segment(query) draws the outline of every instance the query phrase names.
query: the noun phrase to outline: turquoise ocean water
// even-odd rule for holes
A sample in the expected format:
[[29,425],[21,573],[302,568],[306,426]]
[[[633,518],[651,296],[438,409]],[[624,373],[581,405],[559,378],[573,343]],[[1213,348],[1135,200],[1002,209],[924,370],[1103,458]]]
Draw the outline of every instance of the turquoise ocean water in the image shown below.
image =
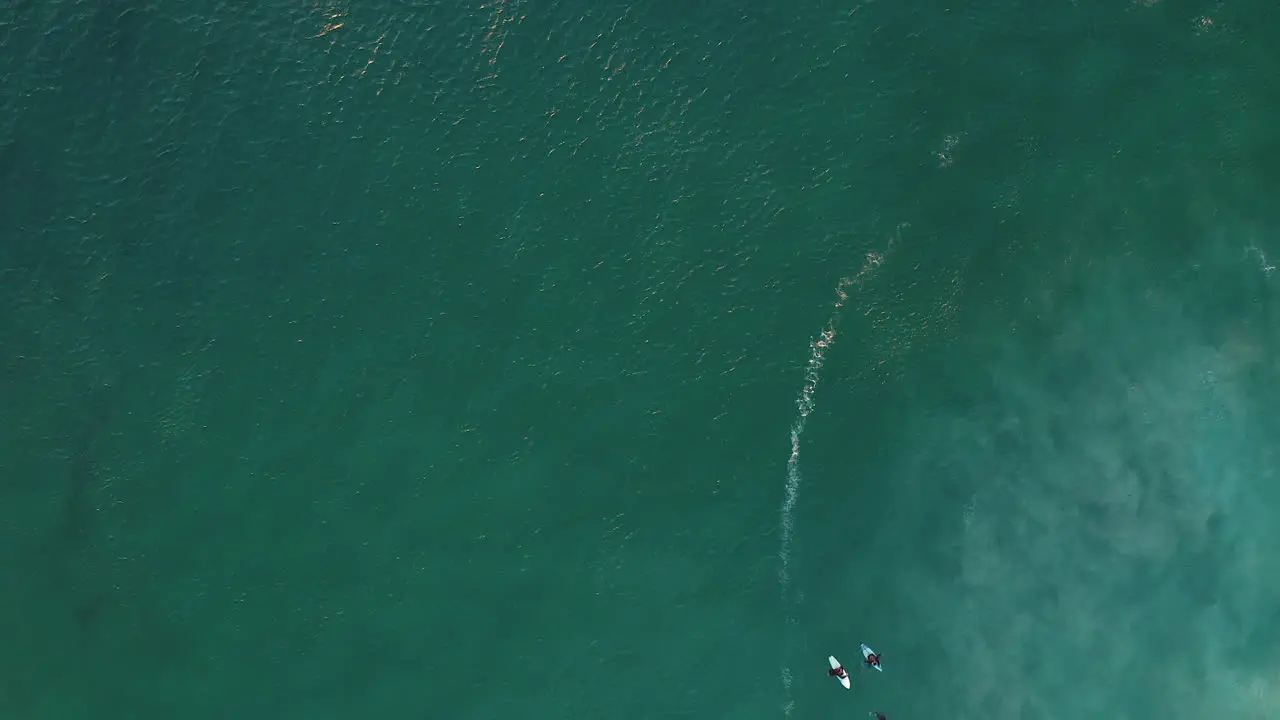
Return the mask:
[[[9,1],[0,5],[0,630],[0,716],[31,719],[286,718],[809,718],[972,719],[1280,717],[1279,324],[1275,261],[1280,258],[1280,7],[1260,0],[705,3],[556,1],[171,3]],[[851,692],[825,676],[828,653],[855,665],[860,641],[883,652],[885,673],[854,672]]]

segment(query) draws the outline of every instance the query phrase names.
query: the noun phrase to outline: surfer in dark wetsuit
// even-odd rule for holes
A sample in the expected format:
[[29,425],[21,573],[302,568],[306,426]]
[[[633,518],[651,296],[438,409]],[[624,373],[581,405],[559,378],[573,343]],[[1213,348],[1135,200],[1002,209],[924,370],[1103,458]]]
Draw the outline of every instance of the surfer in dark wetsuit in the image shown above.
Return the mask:
[[829,675],[835,677],[841,678],[845,678],[848,676],[846,671],[841,664],[841,666],[829,670]]
[[878,720],[887,720],[886,716],[881,713],[872,711],[869,714],[874,717]]
[[880,662],[880,658],[877,654],[871,653],[865,659],[866,664],[870,667],[874,668],[879,666]]

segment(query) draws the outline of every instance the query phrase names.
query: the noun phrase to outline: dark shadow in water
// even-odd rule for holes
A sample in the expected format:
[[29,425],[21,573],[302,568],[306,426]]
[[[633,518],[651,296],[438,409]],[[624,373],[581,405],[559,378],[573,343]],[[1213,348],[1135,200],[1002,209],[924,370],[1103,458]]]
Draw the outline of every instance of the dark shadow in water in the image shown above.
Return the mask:
[[59,525],[52,530],[50,538],[51,571],[56,591],[65,597],[77,626],[82,633],[91,633],[110,601],[110,584],[100,577],[106,568],[98,551],[101,542],[105,540],[99,529],[101,491],[107,477],[102,467],[110,450],[111,429],[123,391],[122,383],[118,380],[113,384],[101,384],[86,388],[80,395],[78,404],[69,408],[70,413],[64,424],[66,432],[59,440],[61,454],[67,458],[64,492]]

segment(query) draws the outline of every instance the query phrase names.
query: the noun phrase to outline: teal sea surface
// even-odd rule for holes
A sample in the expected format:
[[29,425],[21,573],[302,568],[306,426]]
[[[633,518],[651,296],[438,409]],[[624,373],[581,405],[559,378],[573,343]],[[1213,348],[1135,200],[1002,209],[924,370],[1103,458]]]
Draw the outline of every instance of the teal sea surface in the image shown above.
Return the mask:
[[[0,2],[0,596],[0,717],[33,720],[854,718],[877,710],[892,720],[1280,718],[1280,275],[1280,6],[1272,0],[803,0],[791,3],[555,0],[156,2]],[[851,691],[827,676],[829,654],[851,667]],[[884,673],[860,668],[859,643],[882,652]]]

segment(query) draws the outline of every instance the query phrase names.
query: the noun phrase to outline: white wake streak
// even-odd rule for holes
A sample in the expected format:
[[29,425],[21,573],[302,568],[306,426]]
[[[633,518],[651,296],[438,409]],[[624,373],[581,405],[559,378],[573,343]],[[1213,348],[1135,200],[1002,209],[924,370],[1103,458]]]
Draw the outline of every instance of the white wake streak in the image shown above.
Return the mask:
[[[782,602],[785,609],[788,631],[795,621],[792,613],[790,565],[794,532],[794,516],[802,480],[799,464],[801,441],[808,419],[816,407],[816,396],[827,351],[833,346],[844,307],[848,299],[848,289],[861,284],[884,262],[884,255],[873,252],[868,254],[862,267],[853,277],[841,279],[836,288],[837,298],[827,325],[810,345],[811,352],[807,365],[802,390],[797,400],[798,415],[790,430],[791,451],[787,464],[785,491],[780,513],[779,582]],[[793,706],[791,695],[792,675],[788,660],[785,656],[781,673],[785,699],[783,710],[785,717],[790,717]],[[898,227],[899,235],[889,242],[886,252],[894,246],[904,225]]]

